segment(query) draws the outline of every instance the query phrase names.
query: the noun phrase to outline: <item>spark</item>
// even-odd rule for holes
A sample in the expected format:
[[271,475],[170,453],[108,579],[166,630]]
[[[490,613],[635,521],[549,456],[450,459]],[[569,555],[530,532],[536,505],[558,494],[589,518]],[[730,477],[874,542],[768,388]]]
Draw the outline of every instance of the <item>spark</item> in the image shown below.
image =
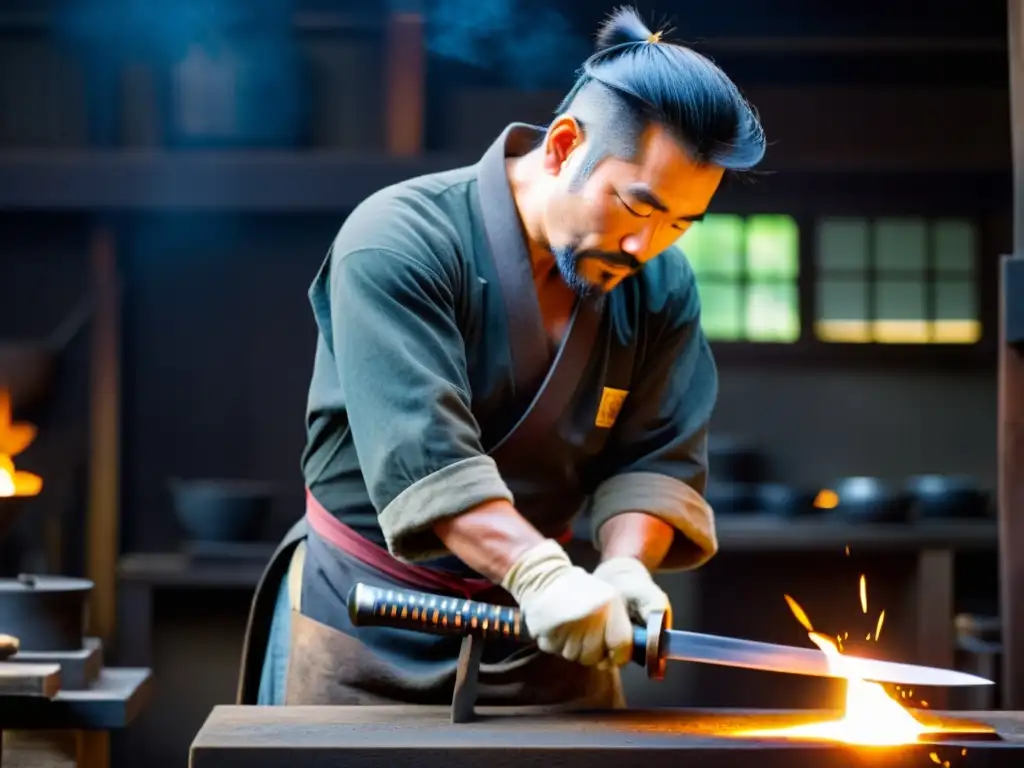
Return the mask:
[[800,605],[790,596],[787,593],[784,597],[791,611],[800,624],[806,628],[808,632],[813,632],[815,631],[807,615]]

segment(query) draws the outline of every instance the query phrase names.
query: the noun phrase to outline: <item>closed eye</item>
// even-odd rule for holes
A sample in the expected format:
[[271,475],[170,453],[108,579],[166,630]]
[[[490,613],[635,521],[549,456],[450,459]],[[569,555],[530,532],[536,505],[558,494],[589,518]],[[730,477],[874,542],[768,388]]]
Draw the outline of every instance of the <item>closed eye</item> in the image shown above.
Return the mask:
[[[628,211],[633,216],[639,218],[650,218],[652,211],[644,214],[637,211],[633,208],[616,192],[614,194],[620,205]],[[671,224],[672,228],[681,233],[685,233],[690,227],[694,223],[694,219],[681,219]]]
[[637,211],[626,202],[618,192],[614,192],[615,197],[616,197],[621,205],[632,215],[639,218],[649,218],[651,214],[650,212],[643,214]]

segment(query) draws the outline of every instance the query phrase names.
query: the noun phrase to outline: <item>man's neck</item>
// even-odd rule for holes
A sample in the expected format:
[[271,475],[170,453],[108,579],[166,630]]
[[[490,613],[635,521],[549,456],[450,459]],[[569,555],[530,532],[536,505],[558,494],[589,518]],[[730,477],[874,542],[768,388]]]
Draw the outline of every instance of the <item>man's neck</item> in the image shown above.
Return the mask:
[[555,260],[543,231],[542,218],[539,207],[535,202],[537,196],[533,181],[541,171],[542,158],[538,149],[523,156],[506,159],[506,167],[513,199],[523,229],[536,283],[542,282],[555,266]]
[[513,198],[525,236],[531,264],[534,285],[536,290],[543,323],[553,343],[558,344],[564,336],[575,300],[574,296],[558,272],[556,262],[543,231],[540,198],[532,180],[541,177],[541,155],[536,151],[520,157],[507,159],[506,166]]

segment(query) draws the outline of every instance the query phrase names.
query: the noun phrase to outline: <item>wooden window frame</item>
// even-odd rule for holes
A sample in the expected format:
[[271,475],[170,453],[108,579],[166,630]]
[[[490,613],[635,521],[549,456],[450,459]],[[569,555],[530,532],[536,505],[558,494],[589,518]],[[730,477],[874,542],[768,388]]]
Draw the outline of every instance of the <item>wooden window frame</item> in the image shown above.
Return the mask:
[[[985,199],[973,207],[968,202],[969,194],[951,196],[948,200],[918,199],[905,195],[895,200],[880,196],[872,201],[866,199],[842,199],[842,195],[821,199],[805,188],[788,206],[784,195],[771,203],[766,195],[727,196],[723,204],[715,206],[712,212],[744,216],[781,214],[791,216],[797,223],[799,234],[799,274],[797,285],[800,319],[800,338],[791,343],[711,340],[710,344],[717,359],[723,362],[741,364],[794,364],[884,368],[958,370],[995,367],[998,339],[998,304],[995,300],[997,292],[999,253],[993,233],[992,219],[1001,211]],[[978,342],[972,344],[858,343],[825,342],[817,338],[814,331],[817,303],[817,223],[828,217],[847,217],[872,219],[910,217],[967,219],[975,222],[978,237],[977,296],[981,334]]]

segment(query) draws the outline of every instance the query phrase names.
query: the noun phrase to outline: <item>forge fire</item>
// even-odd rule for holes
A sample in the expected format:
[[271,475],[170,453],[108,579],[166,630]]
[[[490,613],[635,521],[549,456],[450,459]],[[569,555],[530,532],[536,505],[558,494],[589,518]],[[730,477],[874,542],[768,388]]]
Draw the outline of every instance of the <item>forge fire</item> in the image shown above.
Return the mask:
[[39,494],[42,488],[42,479],[37,475],[16,469],[13,459],[33,443],[37,431],[34,425],[13,422],[11,398],[8,391],[0,389],[0,498],[10,497],[34,496]]
[[[926,740],[929,734],[962,732],[962,728],[923,722],[913,711],[891,696],[881,684],[866,681],[858,668],[858,658],[843,654],[843,641],[849,633],[833,637],[816,630],[802,607],[788,594],[785,599],[793,615],[807,631],[810,640],[828,656],[830,669],[845,680],[846,689],[843,710],[839,718],[785,727],[736,731],[735,735],[741,737],[826,740],[865,746],[898,746]],[[860,605],[863,613],[868,614],[867,581],[862,574],[859,581]],[[879,612],[874,633],[868,633],[866,640],[877,640],[884,623],[885,610]],[[902,691],[903,697],[912,696],[912,692]],[[921,707],[927,707],[927,702],[921,701]]]

